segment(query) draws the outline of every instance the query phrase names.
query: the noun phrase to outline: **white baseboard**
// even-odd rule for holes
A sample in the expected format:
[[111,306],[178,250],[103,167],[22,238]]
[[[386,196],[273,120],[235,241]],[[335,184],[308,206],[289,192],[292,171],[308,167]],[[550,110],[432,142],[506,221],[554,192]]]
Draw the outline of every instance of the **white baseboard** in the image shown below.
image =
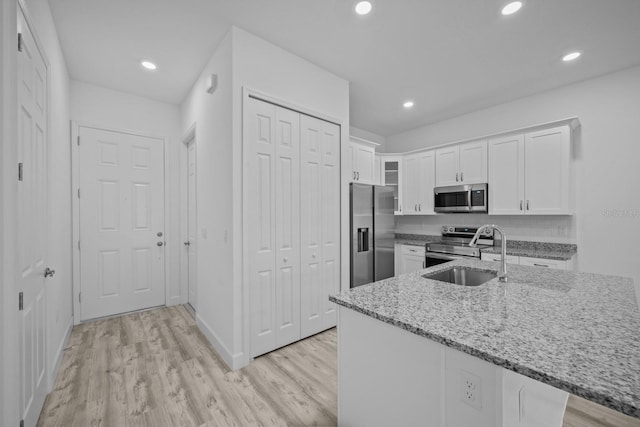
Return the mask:
[[235,370],[239,369],[247,365],[243,351],[234,355],[222,342],[208,325],[196,312],[196,324],[220,356],[230,369]]
[[177,305],[184,304],[183,299],[181,296],[173,296],[175,297],[171,297],[166,301],[166,305],[167,307]]
[[49,372],[47,388],[48,392],[52,389],[62,358],[64,351],[69,339],[72,330],[74,325],[74,320],[73,315],[69,320],[65,330],[65,333],[56,351],[54,360],[51,368]]

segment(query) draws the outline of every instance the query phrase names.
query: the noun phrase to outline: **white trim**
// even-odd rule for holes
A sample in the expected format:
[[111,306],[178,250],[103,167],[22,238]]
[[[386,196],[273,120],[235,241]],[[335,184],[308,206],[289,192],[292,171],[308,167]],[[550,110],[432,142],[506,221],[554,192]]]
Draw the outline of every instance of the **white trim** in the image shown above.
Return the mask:
[[382,145],[373,141],[358,137],[351,135],[350,134],[350,139],[355,140],[359,142],[363,142],[367,144],[371,145],[375,147]]
[[64,352],[66,346],[68,342],[74,325],[74,320],[71,316],[65,329],[65,333],[57,348],[55,357],[52,364],[51,369],[48,376],[48,390],[51,390],[54,384],[56,376],[60,366]]
[[231,370],[235,370],[239,369],[248,364],[248,360],[245,364],[245,360],[248,352],[240,352],[233,355],[229,350],[196,311],[196,323],[201,332],[203,333],[218,354]]
[[[242,346],[244,350],[233,357],[239,364],[235,369],[248,365],[251,360],[250,353],[251,342],[250,317],[251,310],[250,297],[250,287],[247,281],[250,276],[249,265],[249,233],[248,229],[249,217],[246,207],[249,206],[249,196],[248,185],[250,172],[248,167],[249,147],[245,143],[246,127],[249,121],[246,102],[250,97],[260,100],[335,124],[340,127],[340,157],[338,161],[338,165],[340,172],[340,186],[339,191],[343,192],[343,176],[342,172],[343,150],[344,143],[348,143],[343,137],[343,130],[349,128],[341,120],[329,115],[284,100],[243,85],[241,102],[242,116],[241,130],[242,172],[242,234],[241,238],[242,246],[242,260],[240,284],[242,299]],[[338,256],[341,272],[343,268],[342,232]],[[342,214],[342,195],[341,193],[340,210],[340,230],[342,230],[343,221]],[[343,289],[343,282],[341,273],[340,288]]]
[[[72,285],[73,317],[74,325],[81,324],[81,306],[79,300],[81,286],[80,273],[81,258],[78,243],[81,239],[80,232],[80,219],[79,200],[77,196],[77,192],[80,186],[79,178],[80,170],[80,157],[78,141],[80,128],[88,128],[156,139],[162,141],[163,153],[164,213],[164,220],[163,229],[165,242],[171,240],[171,236],[167,231],[167,219],[170,206],[170,200],[168,200],[167,175],[169,162],[167,153],[167,138],[124,129],[120,129],[107,126],[80,123],[70,120],[71,130],[71,186],[72,212],[72,246],[73,250],[72,269]],[[169,268],[170,250],[166,249],[164,260],[164,306],[170,305]],[[179,300],[173,304],[179,304]],[[176,245],[166,245],[170,247]]]

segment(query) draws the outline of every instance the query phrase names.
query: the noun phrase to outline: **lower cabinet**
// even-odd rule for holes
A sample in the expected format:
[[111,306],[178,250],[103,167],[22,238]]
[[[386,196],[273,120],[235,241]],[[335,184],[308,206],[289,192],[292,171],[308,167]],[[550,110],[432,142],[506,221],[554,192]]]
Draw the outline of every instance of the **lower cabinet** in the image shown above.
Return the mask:
[[336,306],[328,300],[328,295],[340,291],[340,191],[340,126],[265,102],[250,98],[245,106],[244,123],[244,162],[249,171],[244,193],[248,259],[247,275],[250,297],[250,355],[254,357],[334,326],[337,320]]
[[[573,270],[573,264],[572,260],[555,260],[520,256],[507,255],[507,263],[512,264],[555,269],[568,270]],[[481,253],[481,261],[501,261],[501,254]]]
[[396,276],[420,270],[424,268],[425,258],[425,248],[420,246],[408,245],[396,245],[395,255],[396,257]]

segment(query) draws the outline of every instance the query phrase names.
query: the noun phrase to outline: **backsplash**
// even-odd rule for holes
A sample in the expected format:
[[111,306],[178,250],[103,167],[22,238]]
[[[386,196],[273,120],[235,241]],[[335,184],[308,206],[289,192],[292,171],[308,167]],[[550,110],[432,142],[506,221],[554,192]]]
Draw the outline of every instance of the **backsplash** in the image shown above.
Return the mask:
[[[508,239],[515,240],[577,244],[575,216],[501,216],[482,214],[438,214],[427,216],[396,216],[396,233],[431,235],[440,235],[442,225],[463,226],[461,225],[478,226],[485,224],[495,224],[504,229]],[[496,238],[500,237],[496,233]]]

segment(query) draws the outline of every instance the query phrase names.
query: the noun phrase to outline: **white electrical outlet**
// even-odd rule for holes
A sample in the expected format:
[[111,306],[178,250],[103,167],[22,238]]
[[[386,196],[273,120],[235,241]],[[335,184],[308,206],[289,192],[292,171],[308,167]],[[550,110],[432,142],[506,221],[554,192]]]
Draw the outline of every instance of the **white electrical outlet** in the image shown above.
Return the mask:
[[479,410],[482,410],[482,383],[480,377],[465,370],[460,370],[460,400],[465,403]]

